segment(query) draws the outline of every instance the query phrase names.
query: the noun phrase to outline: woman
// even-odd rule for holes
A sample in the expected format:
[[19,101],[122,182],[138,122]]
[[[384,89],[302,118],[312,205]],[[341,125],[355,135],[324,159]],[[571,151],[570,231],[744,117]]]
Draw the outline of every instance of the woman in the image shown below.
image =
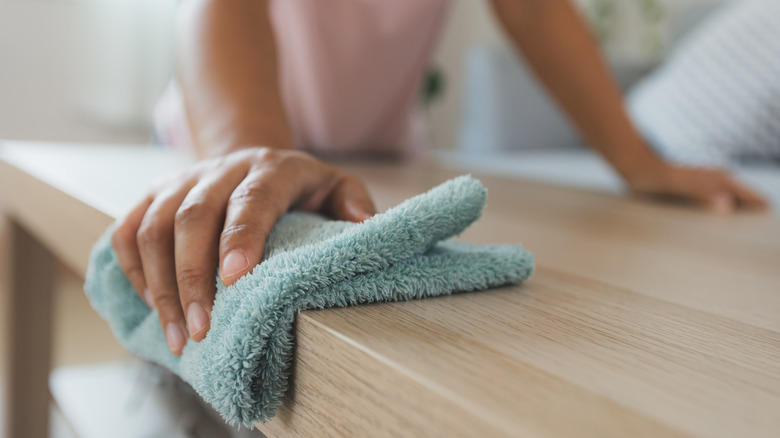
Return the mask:
[[[376,213],[370,197],[359,179],[322,162],[307,152],[383,152],[412,153],[422,145],[411,112],[448,5],[446,0],[186,0],[179,7],[177,52],[179,97],[175,89],[169,90],[164,107],[161,133],[170,144],[194,148],[204,160],[159,185],[119,223],[113,237],[118,260],[136,290],[152,307],[156,305],[170,350],[179,356],[188,337],[200,342],[206,335],[215,294],[213,271],[218,264],[222,281],[229,285],[261,261],[265,239],[276,220],[291,208],[324,212],[340,220],[361,221]],[[573,7],[564,0],[492,0],[492,5],[501,25],[542,82],[575,123],[588,143],[605,157],[635,192],[679,196],[723,212],[743,207],[764,208],[764,200],[722,172],[681,168],[666,164],[652,154],[625,115],[620,97],[589,33]]]

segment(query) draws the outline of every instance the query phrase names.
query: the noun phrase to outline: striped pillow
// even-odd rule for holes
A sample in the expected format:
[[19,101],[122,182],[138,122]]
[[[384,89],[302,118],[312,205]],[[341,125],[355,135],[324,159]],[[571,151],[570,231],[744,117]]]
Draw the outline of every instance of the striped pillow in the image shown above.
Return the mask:
[[725,166],[733,159],[780,159],[780,0],[742,0],[730,3],[711,15],[682,41],[662,66],[632,89],[628,97],[628,108],[637,126],[660,154],[669,160],[685,164],[709,166]]

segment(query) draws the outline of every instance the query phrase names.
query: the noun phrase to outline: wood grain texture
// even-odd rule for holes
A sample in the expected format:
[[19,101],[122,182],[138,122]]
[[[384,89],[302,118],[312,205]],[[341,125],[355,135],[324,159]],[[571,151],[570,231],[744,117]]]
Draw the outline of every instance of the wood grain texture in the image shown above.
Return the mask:
[[[470,429],[485,430],[479,423],[489,419],[491,425],[503,425],[500,436],[739,436],[750,430],[750,436],[773,436],[780,428],[778,412],[780,380],[780,336],[775,332],[749,326],[716,315],[700,312],[586,279],[542,268],[528,285],[429,300],[302,313],[299,319],[299,342],[294,384],[281,415],[260,428],[271,435],[293,433],[303,437],[320,427],[319,416],[309,417],[305,413],[318,412],[325,393],[383,393],[413,379],[428,388],[424,393],[442,394],[472,415],[455,415],[459,429],[453,430],[431,417],[418,436],[474,436]],[[398,435],[409,435],[392,427],[399,418],[448,410],[411,396],[399,403],[389,403],[393,413],[381,416],[390,423],[378,423]],[[346,351],[334,351],[317,362],[307,358],[326,341],[307,347],[311,324],[344,338]],[[345,366],[356,349],[387,366],[383,369]],[[385,407],[361,399],[354,402],[354,408],[370,419]],[[328,415],[328,422],[339,424],[332,436],[355,425],[354,421]],[[350,379],[360,381],[351,388]]]
[[[308,321],[331,330],[368,355],[384,360],[395,373],[384,373],[379,385],[371,375],[361,375],[360,390],[395,387],[413,377],[427,383],[431,392],[446,388],[450,399],[479,416],[453,415],[461,429],[453,430],[431,418],[428,429],[417,429],[417,436],[473,436],[467,426],[476,428],[488,417],[495,426],[507,422],[500,432],[512,436],[764,436],[780,435],[780,232],[780,221],[774,216],[749,214],[721,217],[692,209],[531,182],[477,175],[489,189],[488,206],[482,219],[460,238],[467,241],[522,243],[535,254],[540,269],[527,285],[507,289],[431,300],[304,313],[299,318],[302,327]],[[279,418],[258,426],[270,436],[311,435],[320,427],[317,418],[305,415],[316,410],[316,398],[298,398],[298,391],[321,395],[347,380],[342,378],[328,384],[314,379],[338,372],[326,364],[342,362],[333,358],[314,363],[298,361],[295,382],[288,402]],[[349,168],[365,178],[380,207],[386,208],[458,174],[432,165],[402,169],[360,165]],[[398,425],[398,418],[431,411],[427,402],[405,402],[394,404],[394,416],[370,412]],[[385,425],[388,435],[407,436],[411,433]],[[382,407],[356,403],[363,410],[381,411]],[[342,431],[355,423],[342,422]]]
[[[257,426],[270,436],[603,436],[780,437],[780,218],[752,213],[717,217],[694,209],[527,181],[477,175],[489,189],[488,206],[482,219],[460,237],[464,241],[521,243],[536,255],[539,270],[527,284],[475,293],[417,301],[305,312],[298,317],[296,360],[290,390],[277,418]],[[40,241],[73,270],[83,273],[85,256],[94,240],[118,212],[138,199],[156,173],[118,164],[149,162],[152,168],[171,158],[156,150],[119,148],[37,147],[12,145],[13,153],[0,160],[0,181],[15,183],[13,193],[1,188],[8,215],[27,224]],[[461,173],[432,165],[402,165],[339,163],[364,178],[381,210]],[[36,150],[46,150],[45,158],[31,159]]]

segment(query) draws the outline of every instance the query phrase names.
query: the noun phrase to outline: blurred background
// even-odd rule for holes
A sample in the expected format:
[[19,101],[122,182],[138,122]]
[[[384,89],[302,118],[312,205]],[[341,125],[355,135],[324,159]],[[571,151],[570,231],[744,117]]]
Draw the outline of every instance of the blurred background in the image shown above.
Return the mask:
[[[148,143],[152,136],[152,109],[172,76],[175,0],[0,0],[0,139],[78,142]],[[432,64],[424,107],[428,120],[429,145],[438,159],[456,167],[466,162],[480,170],[618,192],[621,188],[620,180],[599,158],[582,148],[580,139],[527,70],[497,26],[486,1],[454,0]],[[588,19],[623,90],[630,95],[647,76],[654,74],[684,38],[722,6],[746,0],[573,0]],[[675,78],[664,78],[638,102],[653,129],[659,126],[674,134],[670,121],[657,120],[661,108],[651,95],[675,93]],[[764,168],[747,173],[746,182],[763,187],[776,171],[774,166],[767,177]],[[701,65],[684,74],[692,78],[708,67]],[[746,121],[723,128],[738,131],[751,123]],[[779,188],[767,194],[771,199],[780,199]],[[708,130],[709,119],[700,120],[700,130]],[[766,101],[757,101],[752,106],[766,108]],[[720,79],[730,81],[729,72]],[[733,108],[739,114],[753,114]]]
[[[172,76],[175,0],[0,0],[0,139],[66,141],[71,142],[149,143],[152,133],[152,109]],[[456,167],[468,163],[479,170],[617,192],[621,190],[620,180],[600,158],[581,148],[581,140],[538,85],[497,26],[486,1],[454,0],[430,70],[426,103],[429,144],[438,159]],[[629,96],[670,57],[681,41],[722,6],[747,0],[574,0],[589,21],[620,84]],[[760,114],[730,106],[717,116],[729,117],[733,123],[712,126],[710,114],[698,121],[699,144],[708,149],[713,137],[722,138],[752,126],[752,120],[737,120],[736,113],[754,119],[766,114],[778,121],[777,110],[768,110],[767,99],[779,100],[780,85],[772,85],[772,93],[762,91],[748,96],[724,96],[728,101],[744,98]],[[679,135],[662,106],[664,94],[687,100],[689,96],[675,93],[682,85],[672,74],[661,75],[634,103],[650,130],[661,130],[660,134]],[[780,201],[776,160],[768,171],[764,165],[744,173],[740,167],[732,170],[748,183],[758,187],[771,186],[763,192],[772,200]],[[677,67],[687,81],[712,69],[709,64]],[[728,23],[714,23],[712,41],[729,40]],[[766,127],[775,133],[774,154],[780,153],[780,122]],[[733,77],[743,72],[726,71],[718,80],[734,83]],[[690,111],[713,107],[708,102],[700,101]],[[706,133],[718,126],[723,132]]]
[[[150,136],[152,107],[172,74],[173,21],[176,0],[0,0],[0,138],[11,139],[92,142],[147,142]],[[498,149],[534,148],[565,145],[576,141],[570,130],[560,130],[562,122],[512,53],[508,43],[495,24],[486,2],[470,0],[455,0],[450,11],[450,18],[432,67],[441,75],[443,88],[430,104],[431,136],[435,148],[448,149],[461,145],[463,108],[469,89],[481,82],[493,85],[483,100],[505,96],[496,106],[512,103],[514,109],[528,115],[528,122],[513,128],[525,132],[523,138],[513,138],[510,132],[496,133],[493,142],[503,137],[505,145],[490,144]],[[627,86],[658,63],[680,34],[724,0],[577,0],[583,11],[589,18],[623,84]]]
[[172,32],[175,1],[169,0],[0,0],[0,138],[10,139],[94,142],[147,142],[150,134],[151,109],[172,73]]

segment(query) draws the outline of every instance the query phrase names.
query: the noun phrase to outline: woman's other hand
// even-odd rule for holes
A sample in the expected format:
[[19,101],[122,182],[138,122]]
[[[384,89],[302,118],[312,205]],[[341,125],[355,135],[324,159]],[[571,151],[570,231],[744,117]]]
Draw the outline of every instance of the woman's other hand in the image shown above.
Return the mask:
[[768,203],[761,195],[738,182],[727,171],[683,167],[659,162],[651,166],[647,166],[636,171],[624,174],[624,178],[632,190],[640,194],[681,199],[694,202],[714,212],[721,213],[730,213],[739,209],[743,209],[763,211],[768,208]]

